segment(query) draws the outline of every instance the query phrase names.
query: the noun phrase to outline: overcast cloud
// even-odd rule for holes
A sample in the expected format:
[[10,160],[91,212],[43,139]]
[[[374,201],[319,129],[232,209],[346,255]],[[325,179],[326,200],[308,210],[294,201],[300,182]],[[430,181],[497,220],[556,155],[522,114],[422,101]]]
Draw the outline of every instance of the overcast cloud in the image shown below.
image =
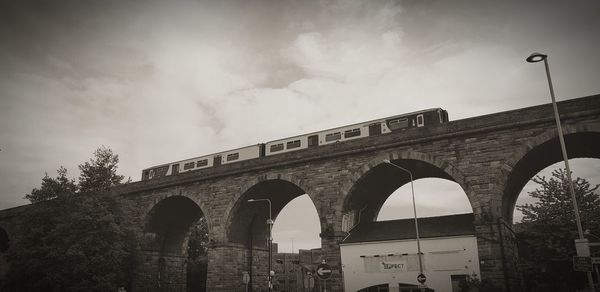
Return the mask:
[[78,177],[77,165],[88,159],[99,145],[111,146],[121,157],[120,171],[138,181],[142,169],[149,166],[318,130],[431,107],[441,107],[447,109],[452,120],[545,103],[549,101],[543,66],[527,64],[523,59],[535,50],[549,54],[555,87],[559,100],[600,93],[600,58],[594,57],[600,44],[600,1],[584,1],[269,1],[20,1],[0,0],[0,209],[26,204],[23,196],[39,184],[45,171],[52,175],[60,165],[67,167],[73,177]]

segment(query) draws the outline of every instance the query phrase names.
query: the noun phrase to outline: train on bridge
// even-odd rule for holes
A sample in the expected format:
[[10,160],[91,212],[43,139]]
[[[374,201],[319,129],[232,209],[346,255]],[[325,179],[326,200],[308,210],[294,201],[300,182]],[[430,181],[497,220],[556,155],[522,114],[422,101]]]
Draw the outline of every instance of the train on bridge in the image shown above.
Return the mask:
[[344,126],[268,142],[212,154],[150,167],[142,171],[142,181],[206,168],[274,155],[336,143],[368,137],[402,131],[409,128],[424,127],[448,122],[448,116],[447,111],[440,108],[434,108],[415,112]]

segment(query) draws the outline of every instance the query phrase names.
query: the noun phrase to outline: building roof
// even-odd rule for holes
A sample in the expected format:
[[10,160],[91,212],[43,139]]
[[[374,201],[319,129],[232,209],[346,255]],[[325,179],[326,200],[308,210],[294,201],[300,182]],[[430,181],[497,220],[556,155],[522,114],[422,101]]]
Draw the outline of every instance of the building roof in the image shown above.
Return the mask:
[[[414,219],[405,219],[385,221],[365,222],[361,223],[352,230],[348,236],[344,239],[343,243],[351,243],[381,241],[415,239],[416,237]],[[418,218],[419,232],[420,238],[429,238],[453,236],[468,235],[475,235],[473,220],[474,222],[474,217],[472,213],[461,214],[433,217]]]

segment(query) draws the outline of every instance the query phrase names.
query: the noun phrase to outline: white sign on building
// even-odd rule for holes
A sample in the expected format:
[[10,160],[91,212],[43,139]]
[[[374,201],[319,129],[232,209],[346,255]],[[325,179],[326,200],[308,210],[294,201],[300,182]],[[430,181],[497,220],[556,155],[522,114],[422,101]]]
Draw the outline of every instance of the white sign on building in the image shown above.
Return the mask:
[[381,261],[380,264],[380,271],[383,272],[403,272],[407,271],[407,265],[406,261],[391,261],[387,262]]

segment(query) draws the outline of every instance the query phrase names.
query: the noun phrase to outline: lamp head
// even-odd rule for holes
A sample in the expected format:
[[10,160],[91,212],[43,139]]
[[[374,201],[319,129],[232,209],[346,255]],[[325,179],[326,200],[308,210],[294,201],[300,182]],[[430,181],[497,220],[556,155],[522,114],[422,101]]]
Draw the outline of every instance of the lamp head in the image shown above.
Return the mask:
[[536,53],[532,53],[528,58],[527,56],[526,61],[530,63],[534,63],[542,61],[546,59],[547,59],[547,55],[538,52],[534,52]]

